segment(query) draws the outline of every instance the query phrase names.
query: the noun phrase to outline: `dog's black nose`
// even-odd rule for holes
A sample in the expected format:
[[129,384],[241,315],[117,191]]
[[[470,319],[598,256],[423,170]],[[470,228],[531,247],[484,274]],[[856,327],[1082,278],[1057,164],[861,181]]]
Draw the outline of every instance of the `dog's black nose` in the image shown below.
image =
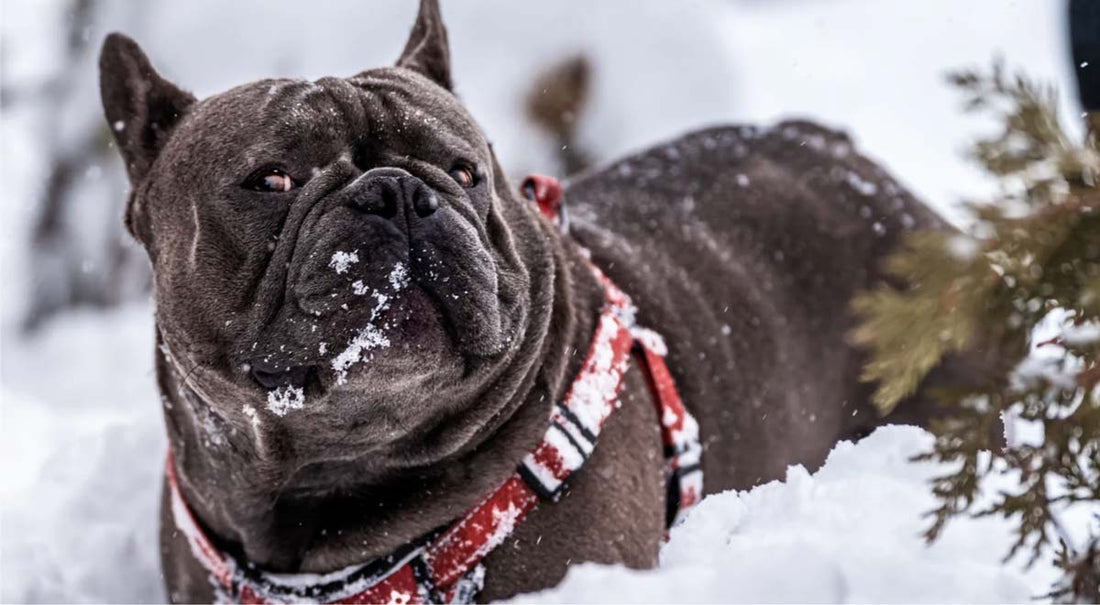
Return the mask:
[[250,362],[250,373],[253,379],[264,388],[273,389],[280,387],[304,387],[310,371],[310,366],[292,366],[285,364],[274,363],[258,357]]
[[391,219],[411,208],[416,215],[423,218],[435,213],[439,206],[437,195],[421,180],[409,174],[402,175],[386,174],[373,175],[367,174],[362,177],[364,181],[357,192],[349,197],[349,205],[361,211]]

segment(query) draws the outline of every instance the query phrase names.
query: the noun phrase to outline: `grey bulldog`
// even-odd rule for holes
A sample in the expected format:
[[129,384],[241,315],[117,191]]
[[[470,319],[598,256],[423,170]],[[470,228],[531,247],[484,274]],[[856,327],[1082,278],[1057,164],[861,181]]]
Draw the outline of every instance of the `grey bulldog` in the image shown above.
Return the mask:
[[[155,272],[157,375],[179,487],[194,517],[218,546],[263,571],[324,573],[380,557],[454,520],[509,476],[548,428],[550,406],[561,398],[579,369],[602,305],[604,291],[587,264],[590,260],[634,299],[639,323],[662,333],[678,392],[701,425],[706,492],[741,489],[780,477],[789,464],[819,465],[837,440],[857,438],[882,422],[922,423],[932,414],[928,389],[978,377],[991,362],[979,352],[949,359],[891,418],[878,418],[858,377],[865,356],[849,344],[851,295],[880,281],[879,262],[906,230],[947,226],[873,163],[856,152],[846,135],[805,122],[787,122],[770,129],[727,125],[696,132],[576,178],[565,190],[572,226],[563,235],[510,185],[480,128],[453,93],[446,35],[435,0],[424,0],[408,43],[396,66],[312,82],[282,79],[246,84],[200,101],[158,75],[134,41],[115,33],[106,38],[100,61],[102,104],[133,184],[124,223],[147,251]],[[555,585],[573,562],[594,561],[646,568],[655,565],[665,526],[666,498],[658,417],[643,378],[633,364],[624,375],[620,408],[611,416],[593,454],[558,502],[542,502],[487,559],[482,601]],[[161,553],[168,596],[174,601],[209,601],[215,589],[175,525],[167,496],[162,507]]]

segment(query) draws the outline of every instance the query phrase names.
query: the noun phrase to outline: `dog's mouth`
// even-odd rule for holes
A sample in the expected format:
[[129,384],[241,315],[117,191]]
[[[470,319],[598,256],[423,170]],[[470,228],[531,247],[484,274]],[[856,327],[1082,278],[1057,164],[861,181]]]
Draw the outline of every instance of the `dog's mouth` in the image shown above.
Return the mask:
[[[487,252],[474,269],[445,257],[449,250],[423,246],[411,258],[387,259],[368,252],[369,248],[346,246],[325,254],[310,253],[298,272],[292,272],[291,296],[250,350],[246,363],[250,380],[266,393],[266,408],[281,416],[333,391],[370,389],[383,392],[407,380],[422,379],[443,364],[454,365],[471,354],[496,352],[501,344],[493,267]],[[323,238],[310,248],[325,248]],[[493,276],[494,280],[484,280],[485,273]]]
[[353,274],[346,266],[348,253],[338,251],[330,256],[336,261],[325,269],[337,276],[342,284],[326,293],[312,292],[283,307],[274,321],[257,340],[256,352],[245,361],[251,380],[268,393],[271,407],[295,407],[309,391],[322,392],[349,387],[367,367],[392,371],[394,367],[408,364],[417,352],[428,353],[440,348],[444,330],[433,302],[410,278],[408,263],[401,261],[391,263],[387,271],[365,271],[382,277],[372,280]]
[[435,212],[431,220],[409,226],[372,216],[365,217],[341,207],[328,212],[296,246],[289,273],[288,301],[302,317],[287,317],[285,323],[308,323],[310,335],[302,341],[315,341],[341,385],[349,367],[363,359],[376,357],[400,344],[420,344],[434,323],[443,328],[458,354],[481,356],[497,353],[504,344],[496,262],[474,228],[454,210],[444,207]]

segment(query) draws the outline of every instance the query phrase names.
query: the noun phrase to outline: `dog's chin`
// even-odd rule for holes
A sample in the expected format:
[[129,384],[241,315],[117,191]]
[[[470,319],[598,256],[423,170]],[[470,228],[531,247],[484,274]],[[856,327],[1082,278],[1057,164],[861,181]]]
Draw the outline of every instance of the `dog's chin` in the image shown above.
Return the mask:
[[453,367],[457,379],[473,358],[492,355],[502,351],[506,344],[500,320],[500,306],[494,294],[480,292],[475,288],[460,296],[422,285],[421,280],[412,280],[407,287],[384,298],[384,306],[367,297],[333,298],[336,310],[321,317],[306,316],[289,304],[276,312],[276,320],[258,335],[246,337],[235,347],[240,357],[236,365],[240,380],[256,390],[259,397],[266,397],[275,387],[261,385],[265,380],[247,378],[253,366],[262,363],[279,373],[298,376],[295,383],[312,401],[331,392],[369,391],[379,394],[398,392],[426,382],[438,381],[440,372],[450,373]]
[[407,393],[444,393],[449,386],[461,380],[474,358],[496,354],[506,347],[498,324],[486,325],[482,316],[470,321],[460,314],[449,313],[438,300],[425,293],[421,293],[416,304],[412,304],[400,323],[391,324],[387,332],[374,332],[369,327],[360,331],[343,350],[334,351],[321,374],[321,387],[338,398],[355,400],[404,398]]

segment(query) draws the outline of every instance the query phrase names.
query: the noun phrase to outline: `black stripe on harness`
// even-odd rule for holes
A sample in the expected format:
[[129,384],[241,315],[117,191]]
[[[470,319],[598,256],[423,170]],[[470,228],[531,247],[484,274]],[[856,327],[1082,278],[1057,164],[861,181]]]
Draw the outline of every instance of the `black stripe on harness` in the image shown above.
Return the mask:
[[587,461],[588,455],[583,447],[564,426],[555,420],[550,423],[551,425],[559,430],[566,438],[577,450],[584,461]]
[[556,409],[573,424],[589,442],[595,445],[597,441],[597,436],[590,431],[569,408],[562,404],[558,404]]
[[532,474],[525,464],[520,464],[516,470],[525,483],[542,499],[550,501],[556,501],[560,492],[552,492]]
[[431,571],[423,557],[420,554],[410,560],[410,568],[414,579],[420,589],[424,591],[426,599],[428,603],[442,603],[443,599],[432,579]]
[[679,467],[675,469],[675,473],[677,477],[681,477],[689,474],[693,472],[701,471],[702,469],[700,463],[696,463],[683,467]]

